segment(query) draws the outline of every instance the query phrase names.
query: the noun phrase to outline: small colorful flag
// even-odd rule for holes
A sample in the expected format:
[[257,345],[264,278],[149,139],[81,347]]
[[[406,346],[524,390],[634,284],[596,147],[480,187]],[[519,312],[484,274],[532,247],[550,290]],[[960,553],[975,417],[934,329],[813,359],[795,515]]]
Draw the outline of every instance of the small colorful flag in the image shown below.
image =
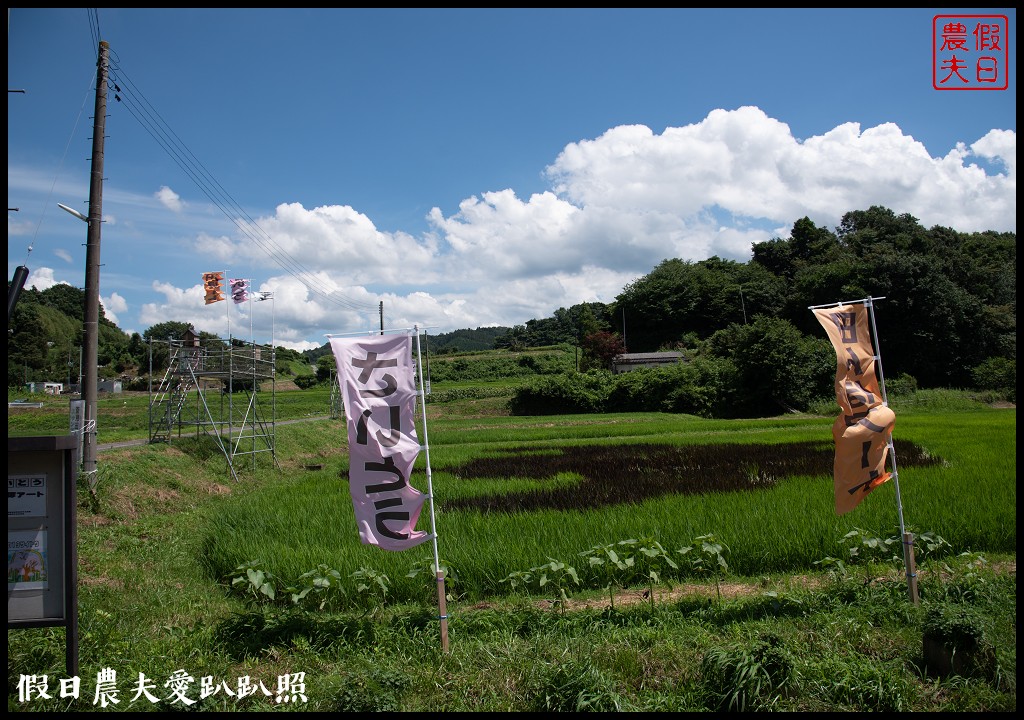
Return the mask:
[[246,302],[249,298],[248,292],[250,285],[248,279],[231,279],[230,281],[232,299],[235,304],[240,304]]
[[208,305],[225,299],[222,290],[223,272],[207,272],[202,274],[203,283],[205,295],[205,304]]

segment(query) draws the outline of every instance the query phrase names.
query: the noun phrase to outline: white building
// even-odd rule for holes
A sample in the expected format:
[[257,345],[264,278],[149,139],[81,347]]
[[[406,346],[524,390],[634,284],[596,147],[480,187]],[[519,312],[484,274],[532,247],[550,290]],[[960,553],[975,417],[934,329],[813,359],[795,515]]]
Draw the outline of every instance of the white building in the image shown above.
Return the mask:
[[105,380],[99,380],[97,384],[97,391],[99,392],[122,393],[122,382],[119,380],[114,380],[109,379]]
[[64,387],[63,383],[49,382],[29,382],[25,387],[28,392],[33,393],[44,393],[54,395],[62,394]]

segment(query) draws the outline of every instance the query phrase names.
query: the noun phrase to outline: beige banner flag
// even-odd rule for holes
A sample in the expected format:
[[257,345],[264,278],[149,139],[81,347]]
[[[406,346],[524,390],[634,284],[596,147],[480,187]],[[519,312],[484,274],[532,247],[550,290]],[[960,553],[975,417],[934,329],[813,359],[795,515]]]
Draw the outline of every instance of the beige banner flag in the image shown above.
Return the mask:
[[812,310],[825,330],[836,352],[837,368],[835,383],[836,398],[841,410],[832,427],[835,442],[834,487],[836,514],[841,515],[853,509],[875,488],[890,479],[891,473],[886,470],[890,438],[895,422],[895,414],[883,403],[876,372],[876,360],[870,336],[868,310],[865,305],[842,305]]

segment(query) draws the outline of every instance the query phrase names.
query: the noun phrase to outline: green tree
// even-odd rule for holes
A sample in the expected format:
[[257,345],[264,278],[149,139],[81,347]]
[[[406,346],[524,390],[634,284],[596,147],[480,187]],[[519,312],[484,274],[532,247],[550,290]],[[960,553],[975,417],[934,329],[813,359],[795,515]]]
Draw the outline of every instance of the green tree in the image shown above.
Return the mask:
[[333,378],[337,371],[336,359],[332,353],[327,355],[323,355],[317,359],[316,372],[317,382],[328,382]]
[[979,389],[992,391],[1002,394],[1011,402],[1015,402],[1016,394],[1016,365],[1015,360],[1001,357],[991,357],[973,369],[972,375],[974,383]]
[[148,342],[151,340],[155,341],[178,340],[182,339],[187,332],[194,331],[192,324],[179,321],[166,321],[152,326],[143,332],[142,338]]
[[[40,293],[40,303],[56,309],[69,317],[82,322],[84,317],[85,294],[83,290],[64,283],[59,283],[48,288]],[[102,305],[100,309],[102,315]]]
[[506,333],[495,338],[493,346],[497,349],[507,349],[513,351],[518,351],[527,347],[527,341],[528,333],[525,325],[517,325],[508,329]]
[[679,259],[668,259],[661,262],[652,272],[628,285],[616,298],[616,304],[626,318],[628,343],[633,352],[648,352],[653,351],[693,328],[686,322],[688,313],[699,301],[691,279],[693,264]]
[[198,337],[201,344],[205,347],[210,347],[220,349],[226,349],[228,344],[217,335],[206,331],[198,331]]
[[9,323],[7,359],[9,387],[20,387],[26,382],[39,382],[45,380],[48,351],[47,340],[47,331],[42,320],[39,303],[26,302],[23,294]]
[[965,387],[969,381],[969,369],[997,352],[999,332],[988,321],[983,303],[967,289],[957,284],[944,272],[940,258],[934,255],[903,252],[891,247],[882,246],[872,249],[863,262],[863,275],[872,278],[873,296],[886,298],[875,306],[879,349],[888,373],[907,373],[917,378],[922,387]]
[[870,247],[883,243],[901,251],[917,254],[928,254],[932,248],[928,236],[918,219],[908,214],[897,215],[890,209],[879,206],[873,206],[867,210],[847,212],[843,217],[837,232],[837,237],[841,245],[859,256],[863,256]]
[[752,249],[752,262],[778,277],[789,280],[793,278],[796,268],[793,252],[789,239],[773,238],[767,241],[753,244]]
[[585,371],[592,369],[611,370],[615,357],[625,352],[625,346],[621,337],[616,333],[605,331],[596,331],[585,336],[581,342],[581,348],[583,352],[583,357],[580,370]]
[[168,340],[181,340],[188,331],[194,331],[193,326],[189,323],[177,321],[167,321],[152,326],[143,332],[142,337],[150,346],[152,358],[152,368],[154,373],[162,372],[168,368],[170,356],[170,346]]
[[128,349],[130,339],[128,335],[118,328],[115,324],[105,319],[100,319],[97,343],[98,347],[97,362],[102,366],[99,371],[101,377],[115,377],[124,372],[133,364]]
[[626,335],[629,348],[634,352],[649,352],[672,346],[687,333],[694,333],[700,338],[705,338],[731,323],[743,321],[744,301],[739,292],[750,273],[739,262],[712,257],[702,261],[694,262],[672,259],[663,261],[649,274],[626,287],[616,299],[617,314],[625,314],[628,330]]
[[706,344],[706,352],[713,356],[730,360],[737,369],[735,393],[737,403],[732,412],[745,416],[774,415],[781,411],[805,410],[812,401],[828,395],[833,388],[835,373],[835,353],[828,340],[807,337],[786,320],[758,315],[749,325],[733,325],[715,334]]
[[140,334],[136,332],[129,337],[128,345],[126,351],[136,368],[143,372],[148,372],[148,347]]
[[577,336],[580,340],[584,337],[608,330],[608,324],[603,318],[605,311],[603,304],[595,303],[585,303],[571,307],[569,312],[572,316]]
[[842,251],[839,241],[835,234],[824,228],[818,228],[807,216],[795,222],[791,235],[790,245],[793,260],[801,265],[826,263],[836,259]]

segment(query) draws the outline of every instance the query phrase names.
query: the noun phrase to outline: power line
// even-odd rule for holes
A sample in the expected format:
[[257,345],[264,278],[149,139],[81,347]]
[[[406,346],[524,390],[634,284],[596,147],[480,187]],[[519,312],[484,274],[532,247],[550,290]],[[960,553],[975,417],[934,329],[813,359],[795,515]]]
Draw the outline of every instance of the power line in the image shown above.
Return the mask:
[[128,76],[115,57],[111,67],[111,80],[114,84],[115,100],[122,104],[156,142],[225,216],[245,235],[287,272],[297,279],[314,294],[333,304],[363,312],[375,309],[374,305],[357,301],[342,294],[318,280],[315,274],[281,247],[229,194],[171,129]]
[[86,104],[93,92],[95,84],[95,71],[91,70],[86,92],[83,96],[82,103],[69,136],[48,193],[46,201],[43,206],[43,210],[36,225],[26,251],[25,261],[27,265],[29,257],[37,243],[42,223],[45,219],[47,209],[51,207],[51,200],[65,162],[81,120],[86,111]]
[[102,34],[99,27],[98,8],[87,8],[87,12],[92,40],[92,47],[99,47],[99,43],[102,37]]

